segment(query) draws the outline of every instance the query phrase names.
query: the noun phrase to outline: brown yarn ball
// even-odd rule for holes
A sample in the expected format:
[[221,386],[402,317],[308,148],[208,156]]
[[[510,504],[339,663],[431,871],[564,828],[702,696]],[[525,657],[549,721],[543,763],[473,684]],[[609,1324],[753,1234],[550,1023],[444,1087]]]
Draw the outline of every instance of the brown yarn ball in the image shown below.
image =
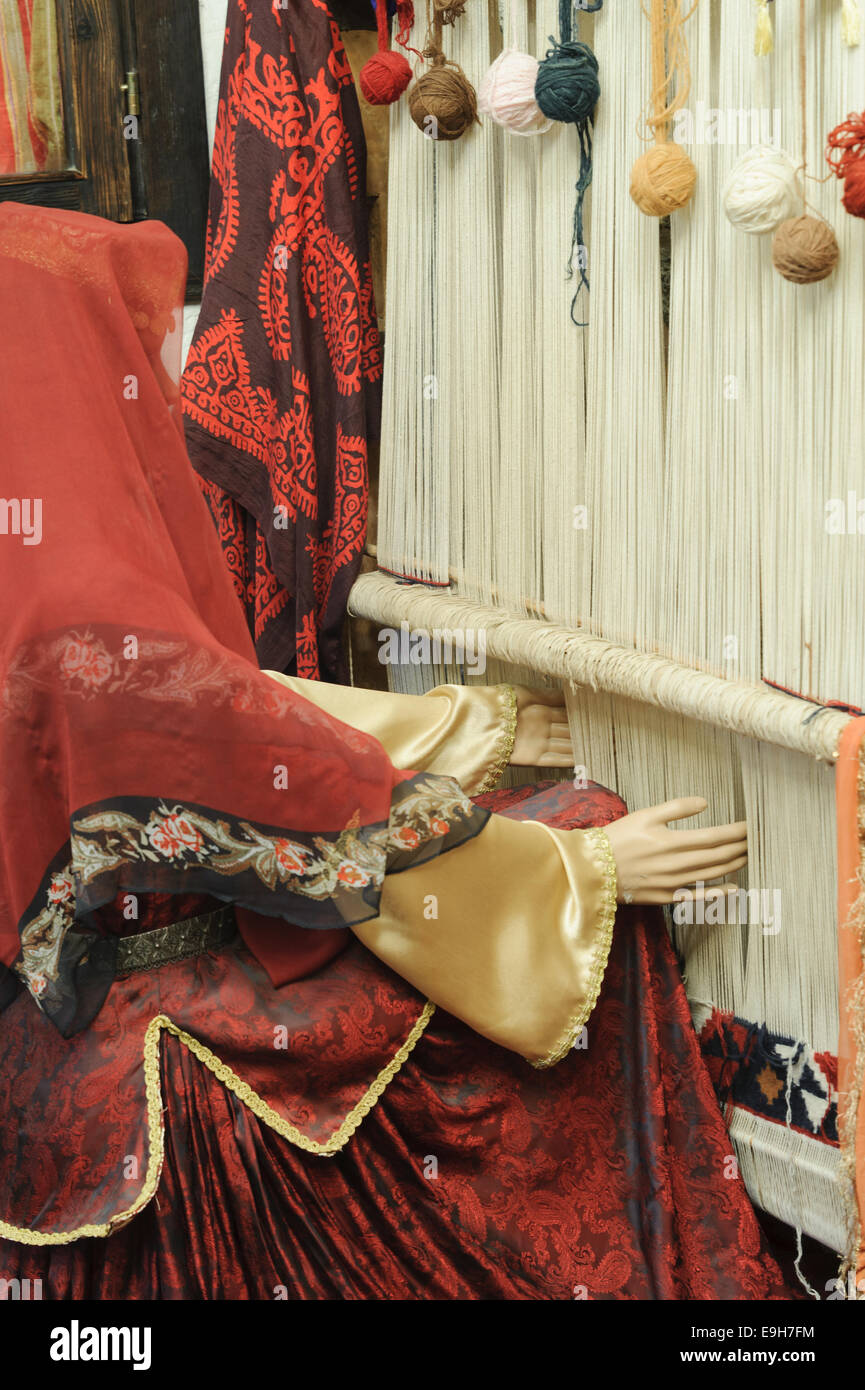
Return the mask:
[[418,78],[410,90],[408,96],[409,111],[414,122],[428,138],[450,141],[458,139],[477,119],[477,100],[475,91],[463,72],[456,66],[436,66]]
[[814,283],[826,278],[833,270],[839,258],[839,249],[833,229],[824,219],[806,215],[782,221],[774,235],[772,245],[772,258],[775,268],[785,279],[798,284]]
[[696,168],[687,153],[677,144],[672,142],[652,146],[637,158],[632,168],[630,182],[630,195],[640,210],[648,216],[662,217],[684,206],[693,195],[697,176]]

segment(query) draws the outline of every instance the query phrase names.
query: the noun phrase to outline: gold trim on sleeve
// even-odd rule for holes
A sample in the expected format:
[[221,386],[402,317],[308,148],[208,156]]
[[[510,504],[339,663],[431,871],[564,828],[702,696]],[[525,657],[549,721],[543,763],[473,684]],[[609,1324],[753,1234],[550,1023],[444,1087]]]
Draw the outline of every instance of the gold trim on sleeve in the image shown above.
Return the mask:
[[574,1045],[597,1002],[602,984],[611,946],[617,903],[617,879],[615,859],[607,833],[598,828],[591,828],[584,833],[603,877],[601,910],[597,937],[585,1001],[579,1011],[569,1022],[561,1039],[547,1056],[531,1064],[538,1069],[550,1067],[562,1059]]
[[497,687],[504,703],[503,725],[497,737],[493,753],[495,760],[475,794],[480,795],[496,788],[512,756],[516,737],[518,711],[516,689],[508,684]]
[[88,1224],[69,1231],[48,1233],[12,1225],[0,1220],[0,1236],[22,1244],[35,1246],[64,1245],[85,1237],[105,1238],[126,1224],[145,1207],[156,1194],[164,1157],[164,1128],[160,1068],[160,1035],[163,1030],[173,1035],[262,1121],[298,1148],[318,1156],[331,1156],[344,1147],[404,1064],[425,1030],[435,1010],[435,1005],[428,1000],[404,1042],[329,1138],[322,1142],[311,1139],[277,1113],[206,1046],[162,1013],[152,1018],[144,1035],[143,1056],[148,1134],[148,1164],[142,1188],[130,1206],[101,1224]]

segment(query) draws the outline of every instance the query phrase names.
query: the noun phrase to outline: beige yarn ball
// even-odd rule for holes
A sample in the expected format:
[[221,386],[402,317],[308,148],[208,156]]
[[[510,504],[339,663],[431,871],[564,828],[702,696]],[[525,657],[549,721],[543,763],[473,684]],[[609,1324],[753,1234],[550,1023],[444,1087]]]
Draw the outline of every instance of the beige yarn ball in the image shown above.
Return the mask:
[[814,283],[826,279],[839,260],[839,247],[832,227],[824,219],[805,215],[783,221],[775,233],[772,244],[772,258],[775,268],[785,279],[798,284]]
[[635,162],[631,170],[630,195],[642,212],[649,216],[662,217],[686,205],[692,196],[696,185],[697,171],[691,159],[679,145],[671,142],[650,147]]

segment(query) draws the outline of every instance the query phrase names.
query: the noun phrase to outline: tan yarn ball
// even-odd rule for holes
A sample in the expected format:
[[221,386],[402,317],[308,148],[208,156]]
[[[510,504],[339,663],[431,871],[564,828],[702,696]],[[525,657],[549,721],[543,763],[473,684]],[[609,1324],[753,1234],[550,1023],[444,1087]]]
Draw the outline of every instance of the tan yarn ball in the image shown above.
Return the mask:
[[839,260],[839,247],[832,227],[824,219],[806,215],[782,221],[775,233],[772,244],[772,258],[775,268],[785,279],[798,284],[814,283],[826,279]]
[[419,77],[408,93],[409,110],[412,120],[430,138],[449,141],[458,139],[477,119],[477,98],[473,87],[461,70],[455,67],[436,66]]
[[693,195],[697,176],[696,168],[687,153],[677,144],[671,142],[652,146],[637,158],[632,168],[630,182],[631,197],[643,213],[649,216],[662,217],[684,206]]

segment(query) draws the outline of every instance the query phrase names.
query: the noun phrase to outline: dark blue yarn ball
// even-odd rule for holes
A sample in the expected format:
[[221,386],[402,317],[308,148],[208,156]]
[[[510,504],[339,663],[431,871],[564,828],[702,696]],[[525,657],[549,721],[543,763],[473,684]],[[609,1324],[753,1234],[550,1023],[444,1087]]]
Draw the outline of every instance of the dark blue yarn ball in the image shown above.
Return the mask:
[[539,66],[535,88],[535,100],[547,119],[571,123],[577,123],[590,117],[600,96],[597,59],[591,49],[584,43],[577,41],[554,43]]

